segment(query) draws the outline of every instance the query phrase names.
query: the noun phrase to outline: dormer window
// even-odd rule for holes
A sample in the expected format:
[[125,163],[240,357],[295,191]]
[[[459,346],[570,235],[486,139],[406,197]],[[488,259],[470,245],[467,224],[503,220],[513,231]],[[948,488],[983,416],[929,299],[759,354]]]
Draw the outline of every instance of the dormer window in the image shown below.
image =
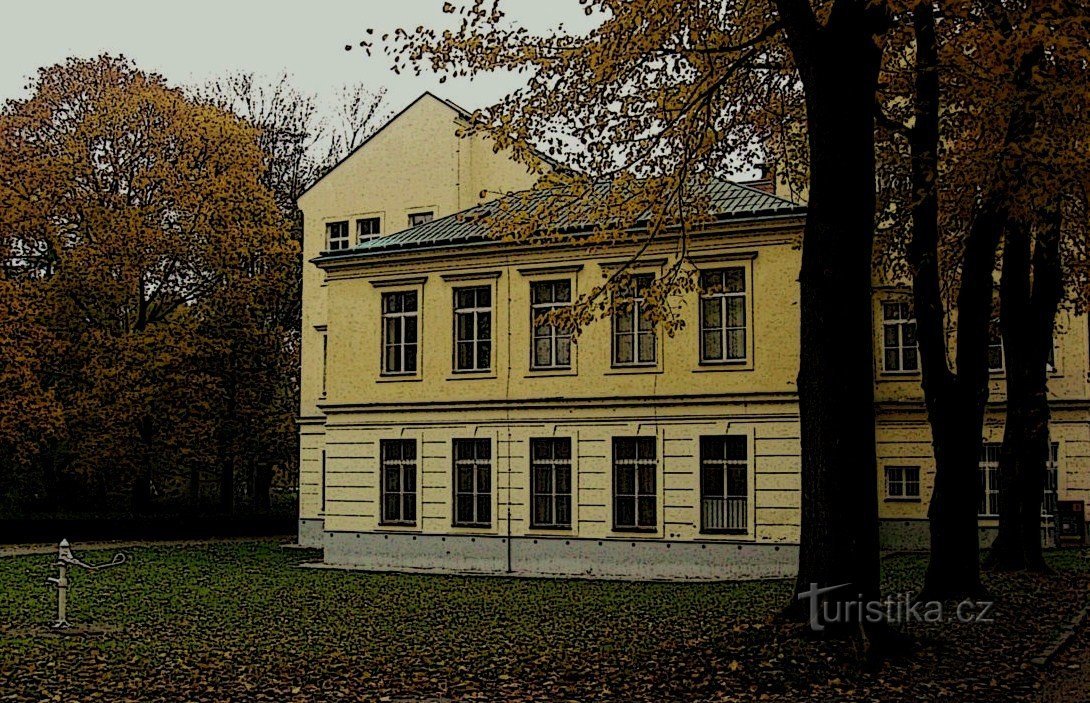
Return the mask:
[[366,218],[360,218],[356,220],[356,224],[357,244],[381,235],[381,219],[378,217],[368,217]]
[[327,242],[327,250],[332,251],[343,250],[349,248],[348,221],[328,222],[326,226]]
[[410,213],[408,217],[408,224],[410,228],[418,226],[433,221],[434,217],[434,213],[431,211],[425,211],[427,212]]

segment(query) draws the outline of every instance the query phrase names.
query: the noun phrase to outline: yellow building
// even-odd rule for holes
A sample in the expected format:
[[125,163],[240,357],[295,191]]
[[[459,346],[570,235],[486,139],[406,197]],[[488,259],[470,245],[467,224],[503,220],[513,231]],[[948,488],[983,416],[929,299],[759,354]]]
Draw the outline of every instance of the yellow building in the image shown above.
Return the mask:
[[[576,245],[529,246],[492,240],[471,215],[491,207],[488,197],[532,186],[532,177],[481,138],[458,137],[468,115],[455,106],[426,93],[299,198],[305,221],[300,449],[300,544],[324,547],[326,563],[367,568],[683,578],[744,578],[791,574],[796,565],[799,533],[798,275],[804,208],[767,192],[720,180],[708,186],[717,222],[692,238],[687,256],[712,294],[693,293],[681,302],[689,324],[673,338],[659,333],[638,316],[640,286],[673,262],[678,248],[668,237],[648,248],[633,269],[633,313],[591,323],[575,341],[555,328],[534,324],[535,316],[570,302],[628,261],[636,250],[622,246],[592,255]],[[904,291],[881,289],[875,298],[879,453],[885,538],[892,545],[926,541],[926,505],[933,469],[914,356],[911,314]],[[1086,324],[1071,319],[1057,356],[1057,433],[1060,495],[1084,498],[1088,451]]]

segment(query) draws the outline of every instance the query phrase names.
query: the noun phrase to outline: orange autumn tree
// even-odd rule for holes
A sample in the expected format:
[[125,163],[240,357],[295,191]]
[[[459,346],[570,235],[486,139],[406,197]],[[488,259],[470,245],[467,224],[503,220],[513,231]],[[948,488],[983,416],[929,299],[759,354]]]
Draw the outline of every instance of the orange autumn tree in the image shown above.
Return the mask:
[[[226,289],[244,288],[252,271],[275,271],[297,253],[270,191],[261,182],[263,158],[256,129],[221,109],[191,101],[157,75],[141,72],[125,58],[103,57],[72,60],[40,71],[29,98],[9,102],[0,114],[0,242],[6,263],[5,276],[26,290],[38,323],[50,330],[56,342],[41,351],[50,389],[62,406],[70,436],[49,459],[102,495],[130,494],[136,507],[144,508],[188,467],[210,463],[221,448],[208,441],[226,405],[217,361],[202,330],[206,307]],[[220,315],[221,334],[246,331],[254,312]],[[265,287],[260,293],[236,297],[237,310],[261,305],[276,291]]]

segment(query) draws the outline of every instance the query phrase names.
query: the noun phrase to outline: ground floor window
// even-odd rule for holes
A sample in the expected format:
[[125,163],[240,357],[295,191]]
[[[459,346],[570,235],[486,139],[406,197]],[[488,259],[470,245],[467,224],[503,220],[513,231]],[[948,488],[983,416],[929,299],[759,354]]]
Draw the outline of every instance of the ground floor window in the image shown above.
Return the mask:
[[657,529],[656,444],[654,437],[613,438],[613,517],[614,529],[620,531],[651,531]]
[[531,439],[531,500],[532,504],[531,527],[547,529],[569,529],[571,525],[571,442],[570,438]]
[[[1001,443],[983,443],[979,465],[982,495],[979,513],[981,517],[993,518],[999,516],[1000,502],[1000,461]],[[1042,499],[1042,515],[1050,516],[1056,514],[1058,494],[1058,460],[1059,444],[1054,442],[1049,445],[1049,452],[1046,462],[1046,471]]]
[[487,439],[453,439],[454,473],[454,517],[453,522],[455,526],[478,527],[490,527],[492,502],[491,491],[491,442]]
[[920,475],[918,466],[885,466],[886,497],[893,500],[918,500],[920,496]]
[[416,521],[416,463],[417,455],[415,440],[395,439],[381,440],[380,451],[382,474],[381,482],[382,502],[381,523],[389,525],[414,525]]
[[700,440],[701,530],[707,532],[743,533],[747,531],[748,517],[748,446],[747,437],[743,435],[725,435],[721,436],[702,436]]

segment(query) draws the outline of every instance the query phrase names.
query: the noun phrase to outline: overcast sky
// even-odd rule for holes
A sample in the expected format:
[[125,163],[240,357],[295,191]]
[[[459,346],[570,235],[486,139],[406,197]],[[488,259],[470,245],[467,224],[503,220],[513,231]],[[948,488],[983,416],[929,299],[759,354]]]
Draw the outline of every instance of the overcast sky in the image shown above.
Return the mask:
[[[345,51],[345,44],[357,45],[371,26],[378,34],[397,27],[444,26],[454,21],[441,11],[444,0],[185,0],[25,0],[3,3],[4,18],[0,28],[0,100],[26,96],[25,87],[38,68],[58,63],[71,56],[90,57],[101,53],[124,54],[145,70],[159,72],[175,85],[199,83],[226,72],[242,70],[273,76],[288,70],[298,87],[330,100],[342,84],[359,82],[388,88],[389,108],[397,111],[426,89],[471,109],[486,105],[519,84],[512,76],[492,76],[470,81],[448,81],[441,86],[433,75],[419,78],[390,73],[388,60],[381,53],[368,58],[362,50]],[[562,23],[574,29],[586,28],[588,22],[577,0],[505,0],[511,20],[535,30]]]

